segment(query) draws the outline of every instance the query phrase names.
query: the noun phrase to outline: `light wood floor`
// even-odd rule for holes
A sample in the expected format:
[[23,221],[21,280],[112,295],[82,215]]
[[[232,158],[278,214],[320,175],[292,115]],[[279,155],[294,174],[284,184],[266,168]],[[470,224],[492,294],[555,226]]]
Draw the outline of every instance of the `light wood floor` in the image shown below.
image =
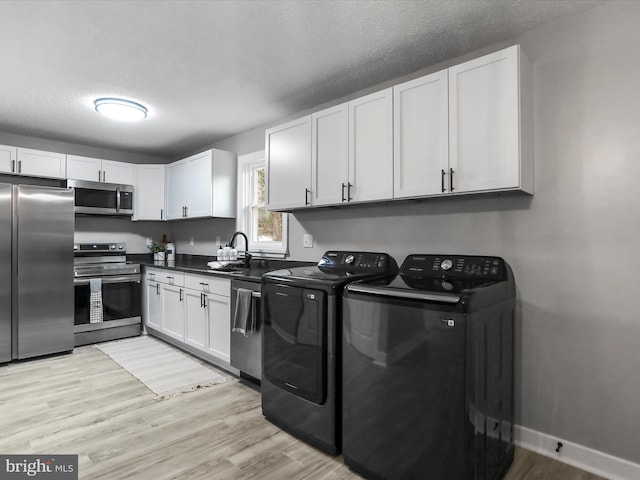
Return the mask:
[[[332,480],[360,478],[344,465],[341,457],[330,457],[286,434],[265,420],[261,414],[259,393],[236,380],[160,401],[155,395],[98,349],[88,346],[75,349],[74,354],[0,366],[0,454],[79,454],[79,478],[89,480],[108,480],[131,479],[142,480],[187,479]],[[601,478],[518,448],[515,461],[506,480],[596,480]]]

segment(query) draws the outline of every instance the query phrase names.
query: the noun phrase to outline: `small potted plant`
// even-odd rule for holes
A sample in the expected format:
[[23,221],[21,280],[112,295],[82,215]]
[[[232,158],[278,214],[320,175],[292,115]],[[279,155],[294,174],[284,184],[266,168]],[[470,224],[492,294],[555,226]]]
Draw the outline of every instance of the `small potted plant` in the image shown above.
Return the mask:
[[148,246],[153,254],[154,261],[165,261],[166,244],[159,242],[154,242]]

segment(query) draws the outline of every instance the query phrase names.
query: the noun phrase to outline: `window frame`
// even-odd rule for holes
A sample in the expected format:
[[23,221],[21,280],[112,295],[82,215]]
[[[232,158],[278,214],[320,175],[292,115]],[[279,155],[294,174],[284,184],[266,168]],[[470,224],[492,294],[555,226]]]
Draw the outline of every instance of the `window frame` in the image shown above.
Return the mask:
[[265,151],[258,151],[238,157],[238,183],[237,216],[237,229],[245,233],[249,241],[248,250],[253,255],[261,257],[271,257],[284,258],[288,253],[288,214],[282,211],[282,242],[253,242],[253,231],[254,227],[252,215],[253,173],[255,169],[265,167],[265,181],[267,176]]

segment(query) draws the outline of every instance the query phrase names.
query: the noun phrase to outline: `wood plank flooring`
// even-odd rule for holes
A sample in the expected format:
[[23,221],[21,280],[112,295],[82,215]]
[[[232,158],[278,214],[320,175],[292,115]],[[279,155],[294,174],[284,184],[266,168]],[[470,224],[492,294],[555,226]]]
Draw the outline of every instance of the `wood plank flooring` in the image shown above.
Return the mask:
[[[88,346],[77,348],[73,354],[0,366],[0,454],[79,454],[79,478],[89,480],[114,480],[125,479],[148,480],[183,479],[335,480],[360,478],[345,466],[341,457],[330,457],[283,432],[262,418],[259,393],[236,380],[182,395],[160,400],[148,389],[98,349]],[[597,480],[601,478],[522,449],[517,449],[515,461],[506,480]]]

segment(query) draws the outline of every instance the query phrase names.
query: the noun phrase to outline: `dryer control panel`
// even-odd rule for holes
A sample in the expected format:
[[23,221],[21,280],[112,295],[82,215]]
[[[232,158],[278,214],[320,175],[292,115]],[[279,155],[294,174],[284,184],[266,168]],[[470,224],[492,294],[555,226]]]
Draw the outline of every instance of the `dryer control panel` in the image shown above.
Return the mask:
[[453,278],[474,278],[498,281],[504,279],[506,274],[505,263],[503,259],[499,257],[476,256],[460,255],[419,255],[415,254],[407,256],[400,269],[400,273],[404,275],[418,275],[422,277]]
[[338,251],[328,251],[323,255],[318,264],[323,270],[327,270],[331,269],[344,271],[361,272],[369,272],[373,273],[378,272],[385,274],[395,274],[398,270],[397,264],[392,257],[384,253],[362,252]]

